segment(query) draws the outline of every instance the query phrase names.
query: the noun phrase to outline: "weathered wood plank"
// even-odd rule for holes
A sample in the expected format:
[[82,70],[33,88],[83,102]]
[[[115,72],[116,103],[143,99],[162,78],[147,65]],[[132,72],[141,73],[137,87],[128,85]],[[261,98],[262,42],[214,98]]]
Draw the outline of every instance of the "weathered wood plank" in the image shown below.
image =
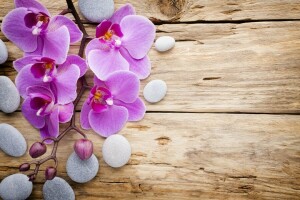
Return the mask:
[[[189,22],[202,20],[205,21],[232,20],[254,20],[287,19],[300,19],[300,2],[297,0],[273,0],[265,1],[257,0],[237,1],[227,0],[223,1],[217,0],[206,1],[194,0],[179,0],[175,1],[171,0],[133,0],[129,1],[123,0],[114,0],[117,8],[129,2],[136,8],[137,13],[148,17],[155,22],[167,21],[168,22],[178,21],[183,22]],[[49,0],[40,0],[49,10],[53,14],[57,14],[66,7],[65,0],[47,1]],[[0,20],[2,20],[5,14],[14,8],[13,0],[2,0],[0,7]],[[77,0],[74,0],[75,4],[77,8]]]
[[[157,36],[166,35],[172,35],[177,39],[176,48],[166,53],[159,53],[152,48],[149,54],[152,62],[152,75],[146,80],[142,80],[141,89],[152,79],[164,79],[168,85],[168,94],[162,102],[153,105],[147,104],[149,111],[207,112],[238,112],[271,113],[300,113],[300,72],[299,68],[300,58],[300,44],[299,40],[300,30],[300,22],[261,22],[259,23],[227,24],[168,24],[157,26]],[[6,42],[9,50],[10,61],[22,56],[20,51],[10,42]],[[0,75],[6,75],[14,79],[16,73],[11,67],[11,61],[0,69]],[[92,35],[94,31],[94,26],[88,25],[88,32]],[[76,53],[79,46],[71,46],[71,52]],[[92,73],[88,72],[87,76],[90,83],[92,82]]]
[[[87,184],[76,184],[67,177],[65,170],[65,163],[68,156],[72,151],[72,144],[78,135],[69,135],[59,147],[59,176],[66,178],[73,187],[79,200],[88,196],[92,199],[183,199],[200,199],[204,198],[223,199],[300,199],[300,140],[299,136],[300,124],[300,116],[294,115],[263,115],[225,114],[174,114],[152,113],[146,115],[145,119],[137,123],[130,123],[121,131],[130,141],[132,148],[132,156],[129,164],[120,169],[109,168],[103,161],[100,150],[104,140],[91,131],[87,131],[88,137],[94,141],[95,153],[100,160],[100,170],[96,178]],[[10,123],[19,129],[24,135],[29,145],[39,138],[37,131],[30,126],[20,113],[15,113],[9,116],[0,113],[0,122]],[[20,163],[30,160],[28,155],[18,159],[5,156],[1,151],[0,156],[0,179],[10,174],[17,172],[17,167]],[[38,182],[31,199],[40,199],[43,180],[43,171],[39,177]]]

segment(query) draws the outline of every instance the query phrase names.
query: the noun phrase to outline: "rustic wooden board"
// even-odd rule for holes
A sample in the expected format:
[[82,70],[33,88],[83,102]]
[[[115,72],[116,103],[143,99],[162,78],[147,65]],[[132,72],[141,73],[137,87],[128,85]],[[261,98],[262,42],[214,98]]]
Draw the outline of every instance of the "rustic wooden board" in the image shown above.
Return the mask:
[[[125,129],[121,131],[130,141],[132,148],[132,156],[129,164],[120,169],[114,169],[107,166],[102,159],[101,150],[103,139],[91,131],[87,132],[89,138],[93,140],[96,154],[100,161],[100,171],[94,180],[86,184],[76,184],[69,179],[65,172],[65,161],[72,150],[72,144],[78,135],[69,135],[59,146],[59,176],[65,177],[75,190],[77,199],[84,199],[88,196],[92,199],[133,199],[137,198],[150,199],[200,199],[204,198],[225,199],[245,199],[249,198],[280,199],[299,199],[300,193],[300,167],[299,163],[300,157],[300,115],[265,115],[241,114],[202,114],[198,113],[188,114],[148,113],[143,121],[136,123],[128,123]],[[39,138],[37,130],[33,129],[20,113],[16,113],[9,116],[0,113],[0,121],[11,124],[22,131],[29,145]],[[6,156],[1,151],[0,174],[0,179],[12,173],[17,172],[17,166],[22,162],[30,160],[28,155],[19,159]],[[43,181],[43,174],[41,174],[31,199],[41,199],[41,189]]]
[[[300,2],[297,0],[270,0],[266,1],[260,0],[252,0],[242,1],[226,0],[224,1],[216,0],[205,1],[199,0],[134,0],[130,1],[124,0],[114,0],[117,8],[129,2],[135,7],[138,14],[141,14],[150,18],[155,22],[159,23],[162,22],[171,22],[175,21],[186,22],[200,21],[201,20],[205,21],[240,20],[247,20],[293,19],[300,19]],[[58,14],[62,9],[66,8],[65,0],[57,0],[53,1],[45,0],[40,0],[49,10],[52,14]],[[2,20],[4,15],[14,8],[13,0],[2,0],[0,7],[0,11],[1,15],[0,20]],[[78,1],[74,0],[76,7]]]
[[[158,36],[169,34],[177,39],[176,47],[169,52],[162,54],[152,49],[149,54],[152,62],[152,75],[146,80],[142,81],[141,90],[151,79],[164,79],[168,85],[168,94],[164,101],[154,105],[148,104],[148,111],[208,112],[243,112],[266,113],[300,113],[300,72],[299,68],[300,56],[300,43],[299,39],[300,31],[300,22],[258,22],[254,23],[230,24],[168,24],[157,26]],[[10,53],[10,61],[20,58],[23,54],[10,42],[6,42]],[[16,73],[11,67],[11,61],[0,73],[9,76],[14,79]],[[90,35],[94,34],[95,26],[88,25],[88,31]],[[79,46],[72,46],[71,52],[76,53]],[[88,73],[88,81],[92,84],[92,73]],[[78,108],[82,106],[82,101]]]

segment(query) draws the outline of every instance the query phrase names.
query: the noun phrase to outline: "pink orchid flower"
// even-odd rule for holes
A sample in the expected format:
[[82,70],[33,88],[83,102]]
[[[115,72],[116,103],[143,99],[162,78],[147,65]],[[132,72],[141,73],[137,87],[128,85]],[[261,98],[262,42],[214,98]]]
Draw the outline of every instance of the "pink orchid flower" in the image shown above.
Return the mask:
[[113,73],[107,77],[106,81],[102,81],[95,77],[94,80],[94,86],[88,98],[83,105],[80,117],[81,126],[85,129],[92,129],[101,136],[107,137],[118,132],[123,128],[127,121],[138,121],[142,119],[145,113],[146,108],[142,100],[138,97],[139,91],[139,79],[134,73],[125,71],[119,71]]
[[65,104],[74,101],[77,95],[76,91],[77,87],[77,82],[79,78],[84,75],[88,68],[85,60],[80,57],[76,55],[69,55],[63,63],[58,65],[56,60],[50,58],[38,56],[28,56],[14,61],[14,67],[18,72],[16,79],[16,85],[22,97],[26,98],[27,94],[26,89],[31,86],[38,85],[47,87],[49,86],[56,94],[57,102],[60,104]]
[[64,123],[69,122],[73,114],[74,105],[71,103],[63,105],[62,104],[58,104],[56,100],[55,95],[49,88],[41,86],[33,86],[27,88],[27,97],[22,105],[22,112],[26,119],[36,128],[40,129],[40,133],[42,138],[53,137],[57,137],[59,134],[59,123]]
[[116,11],[110,19],[102,21],[100,25],[97,26],[96,31],[96,38],[90,41],[86,48],[85,52],[88,63],[91,69],[99,79],[104,80],[108,77],[108,75],[116,71],[122,70],[126,71],[130,70],[138,76],[138,78],[143,79],[149,76],[151,68],[150,61],[147,54],[153,43],[155,35],[155,27],[150,20],[142,16],[136,15],[133,7],[129,3]]
[[28,55],[41,55],[56,60],[58,64],[61,64],[66,58],[70,43],[74,43],[82,39],[82,33],[74,22],[66,17],[61,15],[51,17],[49,11],[45,7],[35,0],[15,0],[15,6],[16,8],[11,11],[4,17],[1,30],[7,38],[13,42],[17,46]]

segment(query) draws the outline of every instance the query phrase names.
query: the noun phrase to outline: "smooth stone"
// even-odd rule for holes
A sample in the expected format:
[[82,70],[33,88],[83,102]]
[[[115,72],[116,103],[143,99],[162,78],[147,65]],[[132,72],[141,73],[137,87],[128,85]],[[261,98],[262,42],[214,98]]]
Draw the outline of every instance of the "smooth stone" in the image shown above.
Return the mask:
[[165,96],[167,92],[167,86],[165,82],[161,80],[151,80],[144,88],[143,93],[144,97],[147,101],[151,103],[155,103],[161,101]]
[[4,179],[3,180],[0,185],[0,195],[2,199],[7,200],[24,200],[28,198],[32,192],[33,186],[32,182],[31,182],[27,176],[23,174],[14,174],[9,176]]
[[78,183],[85,183],[91,180],[97,175],[99,168],[99,164],[98,160],[94,154],[88,159],[86,160],[81,160],[75,152],[74,152],[68,157],[66,168],[68,176],[74,181]]
[[0,64],[1,64],[5,63],[8,58],[8,53],[7,48],[4,42],[0,39]]
[[129,160],[131,155],[131,148],[130,144],[127,139],[124,136],[116,134],[108,137],[104,142],[102,149],[103,158],[106,163],[110,166],[116,168],[124,166]]
[[78,3],[78,5],[79,9],[85,18],[90,21],[99,23],[105,19],[108,19],[113,15],[114,11],[114,1],[112,0],[79,0]]
[[8,77],[4,76],[0,76],[0,110],[1,110],[6,113],[11,113],[17,110],[20,104],[20,96],[18,91],[15,85]]
[[21,133],[14,127],[8,124],[3,123],[1,124],[0,125],[0,149],[4,151],[7,155],[15,157],[20,157],[25,154],[27,148],[27,144],[25,139]]
[[162,36],[160,37],[156,40],[155,45],[156,50],[160,52],[164,52],[169,50],[173,48],[175,45],[175,39],[173,37],[169,36]]
[[59,177],[55,177],[55,178],[51,180],[47,180],[43,186],[43,194],[44,200],[75,200],[75,195],[73,190],[71,186],[63,179]]

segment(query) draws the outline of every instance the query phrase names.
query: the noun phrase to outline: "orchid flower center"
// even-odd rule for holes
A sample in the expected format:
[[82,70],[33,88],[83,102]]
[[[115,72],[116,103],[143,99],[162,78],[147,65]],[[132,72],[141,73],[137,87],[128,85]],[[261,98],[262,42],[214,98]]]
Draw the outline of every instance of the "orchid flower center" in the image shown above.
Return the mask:
[[38,59],[36,64],[32,65],[31,70],[32,73],[35,78],[42,78],[43,80],[43,82],[51,82],[55,77],[57,73],[57,69],[54,60],[53,60],[49,58],[41,58],[39,61]]
[[32,29],[32,34],[35,35],[39,35],[45,32],[46,29],[49,23],[50,19],[51,18],[47,15],[43,13],[28,13],[27,15],[26,13],[24,20],[25,20],[25,24],[27,27]]
[[109,105],[110,106],[113,105],[113,98],[109,90],[103,87],[100,87],[94,86],[92,90],[91,91],[88,102],[89,106],[90,104],[92,108],[95,112],[102,112],[102,111],[107,109]]
[[97,27],[96,32],[96,37],[99,38],[99,41],[104,44],[105,44],[106,47],[113,48],[120,48],[122,43],[121,38],[123,37],[123,33],[121,31],[120,25],[118,24],[112,24],[112,22],[108,21],[104,21]]
[[39,93],[34,93],[29,95],[31,98],[30,105],[32,109],[36,110],[36,115],[39,116],[45,116],[49,114],[52,110],[54,107],[54,103],[51,98],[47,95]]

